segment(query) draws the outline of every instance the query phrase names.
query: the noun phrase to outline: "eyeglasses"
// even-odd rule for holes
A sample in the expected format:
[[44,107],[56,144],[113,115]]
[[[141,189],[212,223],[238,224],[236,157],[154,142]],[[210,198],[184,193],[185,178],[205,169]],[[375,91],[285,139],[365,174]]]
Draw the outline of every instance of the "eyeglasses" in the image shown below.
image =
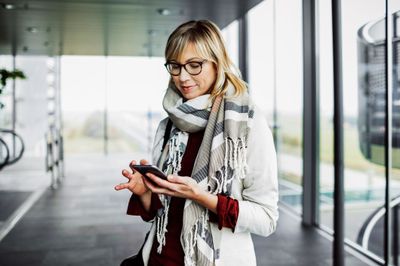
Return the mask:
[[201,61],[191,61],[184,64],[180,64],[175,62],[166,62],[164,65],[169,73],[174,76],[176,76],[180,75],[182,67],[191,75],[196,75],[200,74],[202,70],[202,65],[208,60],[205,60]]

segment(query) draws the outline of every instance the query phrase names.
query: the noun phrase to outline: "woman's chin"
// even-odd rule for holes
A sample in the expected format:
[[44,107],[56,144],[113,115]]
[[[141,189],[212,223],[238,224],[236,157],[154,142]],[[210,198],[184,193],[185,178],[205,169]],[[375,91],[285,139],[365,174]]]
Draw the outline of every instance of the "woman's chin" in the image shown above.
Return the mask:
[[196,92],[191,91],[189,92],[182,92],[182,96],[187,100],[190,100],[196,98],[198,96],[200,96],[195,93]]

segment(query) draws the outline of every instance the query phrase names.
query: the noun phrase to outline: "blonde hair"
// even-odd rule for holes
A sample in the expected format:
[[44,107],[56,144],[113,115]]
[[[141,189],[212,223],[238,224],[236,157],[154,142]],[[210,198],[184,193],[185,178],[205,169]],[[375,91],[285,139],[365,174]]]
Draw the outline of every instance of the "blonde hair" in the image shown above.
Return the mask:
[[220,30],[213,22],[206,20],[199,20],[197,21],[189,21],[177,27],[170,35],[167,42],[165,52],[165,57],[167,61],[176,60],[178,59],[187,45],[192,44],[199,55],[200,56],[209,61],[213,62],[216,67],[217,75],[214,87],[211,91],[211,96],[214,100],[218,95],[224,95],[228,88],[229,81],[235,89],[235,97],[247,91],[247,84],[242,80],[240,72],[228,55]]

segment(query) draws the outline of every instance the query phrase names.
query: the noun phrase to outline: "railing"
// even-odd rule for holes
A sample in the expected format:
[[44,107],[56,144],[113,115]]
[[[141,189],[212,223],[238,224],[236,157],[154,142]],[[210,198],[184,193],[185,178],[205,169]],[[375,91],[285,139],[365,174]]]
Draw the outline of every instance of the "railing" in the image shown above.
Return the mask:
[[2,139],[0,137],[0,170],[8,164],[9,157],[10,153],[7,143]]
[[0,171],[5,167],[15,163],[22,158],[24,153],[25,147],[22,137],[12,130],[6,129],[0,129]]
[[[384,204],[376,210],[367,218],[359,232],[357,239],[357,243],[363,247],[364,249],[373,251],[374,253],[378,253],[378,250],[371,250],[370,243],[374,243],[376,247],[377,246],[383,247],[383,238],[379,244],[380,239],[373,238],[374,231],[379,232],[383,231],[383,220],[386,212]],[[390,208],[392,212],[393,221],[392,222],[392,242],[393,262],[395,266],[399,266],[399,256],[400,252],[399,247],[399,233],[400,200],[400,196],[398,196],[390,201]],[[382,233],[378,235],[383,237]],[[382,256],[384,254],[376,254]]]
[[61,132],[54,127],[50,127],[48,131],[45,136],[46,142],[46,171],[51,173],[51,186],[54,190],[59,186],[62,181],[64,177],[64,165],[63,138]]

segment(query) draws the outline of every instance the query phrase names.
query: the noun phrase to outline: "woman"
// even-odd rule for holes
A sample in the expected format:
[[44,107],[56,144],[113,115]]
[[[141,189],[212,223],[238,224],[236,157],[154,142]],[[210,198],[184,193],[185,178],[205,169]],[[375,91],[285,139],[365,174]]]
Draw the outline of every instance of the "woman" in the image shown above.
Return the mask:
[[[216,25],[209,21],[202,20],[188,22],[179,26],[169,37],[165,50],[166,68],[172,76],[162,104],[169,117],[161,121],[156,134],[152,162],[169,175],[167,181],[150,174],[145,177],[134,171],[123,170],[123,175],[129,179],[127,183],[116,185],[115,190],[128,189],[133,193],[128,208],[128,214],[141,215],[144,220],[153,222],[150,232],[143,247],[142,256],[145,265],[256,265],[255,253],[250,233],[267,236],[274,232],[278,216],[277,206],[278,196],[276,157],[273,141],[267,122],[262,114],[253,104],[248,94],[246,85],[228,56],[220,31]],[[141,160],[140,164],[148,164],[147,160]],[[163,145],[165,136],[169,141]]]

